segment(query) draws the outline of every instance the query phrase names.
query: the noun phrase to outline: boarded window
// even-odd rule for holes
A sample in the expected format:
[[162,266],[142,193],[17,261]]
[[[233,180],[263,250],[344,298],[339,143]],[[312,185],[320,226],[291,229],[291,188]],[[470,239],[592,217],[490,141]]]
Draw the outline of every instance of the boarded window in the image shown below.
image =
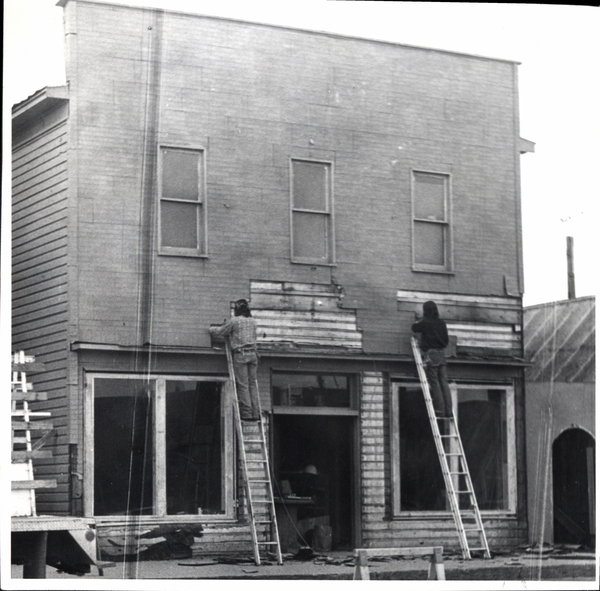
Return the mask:
[[414,270],[435,271],[451,271],[450,225],[449,214],[449,175],[429,173],[413,171],[412,195],[413,205],[413,266]]
[[204,167],[204,151],[162,147],[160,151],[161,160],[160,165],[160,253],[165,254],[188,255],[194,256],[206,254],[206,227]]
[[317,263],[333,263],[333,235],[331,192],[331,164],[320,162],[292,160],[291,167],[291,191],[292,225],[291,229],[292,241],[292,260],[296,262]]
[[233,460],[228,451],[233,445],[233,437],[230,405],[224,405],[224,382],[211,379],[175,378],[157,377],[149,381],[125,376],[115,377],[94,376],[93,381],[93,449],[89,461],[93,475],[93,490],[86,493],[93,502],[93,515],[219,515],[232,517],[233,513]]

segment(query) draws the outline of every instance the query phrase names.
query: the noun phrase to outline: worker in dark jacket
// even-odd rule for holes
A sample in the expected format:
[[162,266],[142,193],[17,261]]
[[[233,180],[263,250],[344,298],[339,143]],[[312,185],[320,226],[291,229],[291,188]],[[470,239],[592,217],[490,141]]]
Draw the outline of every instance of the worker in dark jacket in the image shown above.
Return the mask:
[[421,348],[424,353],[424,363],[436,416],[448,418],[452,416],[452,400],[447,378],[447,367],[444,350],[448,344],[449,340],[446,323],[440,318],[436,304],[432,301],[426,301],[423,306],[423,318],[412,325],[412,332],[421,333]]

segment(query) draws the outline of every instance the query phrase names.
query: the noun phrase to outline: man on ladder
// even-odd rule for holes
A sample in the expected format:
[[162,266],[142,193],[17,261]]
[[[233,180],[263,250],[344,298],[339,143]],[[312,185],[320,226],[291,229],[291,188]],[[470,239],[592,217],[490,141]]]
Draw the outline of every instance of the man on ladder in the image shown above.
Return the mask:
[[423,304],[423,318],[412,325],[412,332],[421,333],[421,348],[424,353],[424,362],[432,399],[437,418],[452,418],[452,401],[447,376],[447,365],[444,351],[449,342],[446,322],[440,318],[437,306],[434,301],[428,301]]
[[[426,301],[423,306],[423,318],[412,325],[413,332],[421,334],[421,346],[417,342],[416,336],[412,338],[412,346],[422,388],[448,496],[449,504],[458,533],[460,545],[465,559],[471,558],[471,551],[482,551],[485,558],[490,558],[490,552],[459,432],[453,416],[451,395],[447,380],[447,369],[444,349],[449,341],[446,323],[440,319],[436,304],[432,301]],[[440,429],[437,423],[441,420],[445,425],[444,429]],[[471,545],[475,536],[479,539],[476,546]],[[421,350],[426,354],[422,360]],[[444,441],[449,448],[445,450]]]
[[256,421],[260,420],[257,386],[257,372],[258,358],[256,340],[256,322],[251,313],[248,302],[244,299],[238,299],[234,305],[234,318],[217,327],[211,326],[209,330],[215,337],[229,337],[233,358],[233,362],[241,420],[246,421]]

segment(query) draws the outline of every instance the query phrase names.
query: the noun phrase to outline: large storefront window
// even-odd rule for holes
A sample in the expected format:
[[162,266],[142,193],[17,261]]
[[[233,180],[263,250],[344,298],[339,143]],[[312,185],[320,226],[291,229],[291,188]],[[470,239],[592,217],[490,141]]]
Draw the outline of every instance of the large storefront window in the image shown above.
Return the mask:
[[93,446],[86,456],[86,483],[92,483],[86,490],[86,514],[98,516],[141,515],[231,515],[232,509],[233,458],[224,451],[232,448],[232,425],[230,405],[225,404],[225,380],[158,376],[147,379],[124,376],[90,376],[92,397],[86,411],[86,423],[93,427]]
[[[516,475],[514,429],[514,392],[512,387],[468,384],[452,384],[451,388],[455,413],[472,482],[480,510],[515,511],[514,487]],[[400,383],[394,385],[394,395],[392,399],[392,447],[394,491],[393,496],[394,513],[449,510],[445,486],[420,384]],[[451,471],[456,469],[456,460],[449,456]],[[466,507],[468,500],[465,495],[460,506]]]

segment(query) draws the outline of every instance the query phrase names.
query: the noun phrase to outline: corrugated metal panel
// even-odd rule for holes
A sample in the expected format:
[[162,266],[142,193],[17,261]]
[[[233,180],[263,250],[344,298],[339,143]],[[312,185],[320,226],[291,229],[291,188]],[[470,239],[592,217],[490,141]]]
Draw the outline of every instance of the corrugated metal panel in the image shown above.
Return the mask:
[[595,382],[595,297],[591,296],[529,307],[524,309],[524,342],[526,359],[533,364],[526,372],[526,380],[538,382],[576,382],[591,383]]
[[251,304],[258,326],[258,343],[263,344],[292,344],[296,346],[318,346],[357,349],[362,349],[362,335],[356,325],[356,311],[338,308],[339,297],[335,287],[329,285],[277,282],[264,282],[252,281],[251,286]]

